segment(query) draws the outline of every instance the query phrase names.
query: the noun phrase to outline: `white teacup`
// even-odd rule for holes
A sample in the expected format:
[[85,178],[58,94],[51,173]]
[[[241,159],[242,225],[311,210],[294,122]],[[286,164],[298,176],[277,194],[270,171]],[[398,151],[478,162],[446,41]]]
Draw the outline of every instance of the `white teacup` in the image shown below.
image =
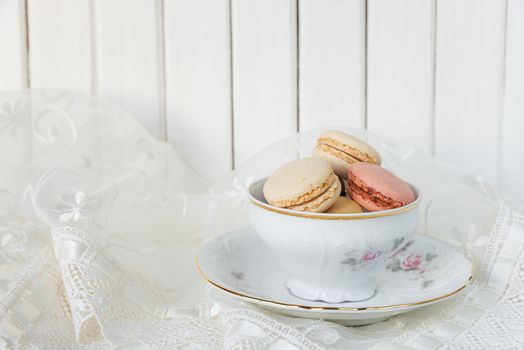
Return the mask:
[[281,267],[292,276],[286,282],[287,287],[295,296],[309,300],[319,300],[331,303],[366,300],[374,296],[377,291],[375,276],[386,266],[389,256],[412,236],[416,231],[420,198],[418,190],[413,186],[417,199],[408,205],[390,210],[352,214],[338,214],[303,212],[276,207],[269,204],[265,201],[262,190],[266,179],[261,179],[250,186],[248,190],[250,199],[249,210],[250,222],[264,243],[270,248]]

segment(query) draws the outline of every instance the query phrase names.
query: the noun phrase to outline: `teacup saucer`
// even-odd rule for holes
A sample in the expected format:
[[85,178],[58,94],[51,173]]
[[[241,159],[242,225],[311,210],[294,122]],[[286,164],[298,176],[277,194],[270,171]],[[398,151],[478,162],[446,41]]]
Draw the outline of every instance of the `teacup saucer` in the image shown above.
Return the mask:
[[318,318],[334,321],[348,325],[361,325],[380,321],[399,314],[448,299],[465,288],[472,278],[472,264],[461,254],[448,244],[426,236],[416,235],[413,240],[404,243],[405,250],[390,259],[386,268],[379,274],[377,282],[378,288],[376,295],[370,299],[358,302],[348,302],[336,304],[301,299],[291,294],[286,287],[285,283],[289,275],[280,268],[252,228],[247,227],[226,234],[205,243],[197,257],[197,266],[200,273],[207,282],[237,298],[256,304],[278,313],[307,318]]

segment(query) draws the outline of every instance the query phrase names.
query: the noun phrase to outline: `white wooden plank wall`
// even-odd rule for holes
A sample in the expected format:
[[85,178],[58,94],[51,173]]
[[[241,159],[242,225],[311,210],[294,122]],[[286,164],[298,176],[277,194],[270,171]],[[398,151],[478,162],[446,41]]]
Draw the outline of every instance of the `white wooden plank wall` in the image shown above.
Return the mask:
[[345,125],[360,128],[365,126],[365,0],[339,0],[335,1],[315,0],[300,0],[299,5],[299,94],[300,130],[307,130],[315,127]]
[[161,42],[158,35],[160,11],[156,2],[149,0],[91,0],[93,5],[92,13],[94,26],[94,37],[95,53],[93,67],[95,71],[93,88],[94,92],[126,108],[149,131],[154,135],[160,138],[165,136],[164,123],[161,119],[164,115],[159,103],[163,89],[161,75],[162,71]]
[[235,164],[240,164],[268,144],[297,131],[297,61],[296,57],[297,27],[297,13],[296,0],[232,0],[232,40],[233,92]]
[[25,3],[18,0],[0,0],[0,90],[16,90],[26,87],[27,78],[26,61],[27,53],[25,50],[26,46],[25,41]]
[[[25,3],[15,0],[0,0],[0,90],[19,90],[27,87],[27,54],[25,40],[26,34],[25,7]],[[16,132],[17,137],[9,138],[3,137],[0,141],[0,150],[8,150],[4,155],[2,168],[6,168],[18,166],[26,160],[30,158],[31,153],[30,134],[28,132],[21,136],[15,128],[3,132],[11,133]],[[8,176],[2,174],[0,177],[0,191],[5,185],[8,189],[12,184],[13,179]],[[0,103],[0,115],[7,114],[12,112]],[[12,14],[8,17],[1,15],[6,13]]]
[[93,62],[92,58],[93,52],[91,26],[92,18],[89,0],[27,0],[27,7],[29,46],[29,82],[31,88],[51,88],[89,93],[93,91]]
[[434,36],[434,0],[376,0],[368,2],[367,81],[367,125],[369,129],[418,146],[427,151],[432,151],[433,78]]
[[218,176],[226,174],[232,165],[232,153],[230,67],[230,37],[229,16],[230,12],[228,0],[170,0],[165,2],[164,15],[166,66],[166,82],[167,122],[168,138],[186,154],[188,162],[198,171],[203,174],[208,174],[210,169]]
[[0,0],[0,90],[14,90],[22,88],[56,88],[101,95],[114,101],[129,111],[150,133],[177,146],[193,167],[202,173],[211,167],[215,178],[222,176],[268,144],[297,131],[325,125],[363,127],[418,146],[485,178],[506,192],[524,208],[524,72],[524,1],[519,0],[94,0]]
[[508,194],[524,208],[524,91],[524,0],[508,0],[506,12],[507,16],[505,75],[504,111],[502,121],[502,128],[500,138],[501,146],[499,150],[498,183],[502,191]]
[[439,0],[437,8],[436,59],[436,104],[435,115],[436,127],[435,132],[436,154],[444,159],[460,165],[468,172],[481,174],[492,183],[496,181],[500,126],[502,118],[502,105],[504,54],[505,2],[489,0]]

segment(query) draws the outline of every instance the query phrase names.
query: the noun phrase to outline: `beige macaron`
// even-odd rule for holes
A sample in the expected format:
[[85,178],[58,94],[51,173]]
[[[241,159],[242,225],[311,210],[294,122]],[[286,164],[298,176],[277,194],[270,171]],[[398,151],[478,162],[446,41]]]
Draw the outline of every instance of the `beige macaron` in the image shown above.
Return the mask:
[[339,196],[341,191],[341,186],[339,180],[328,162],[319,158],[304,158],[286,164],[275,171],[266,181],[264,185],[263,192],[265,198],[269,204],[280,207],[299,211],[318,212],[323,212],[333,205]]
[[349,197],[342,197],[342,196],[337,199],[337,201],[325,212],[335,214],[343,214],[362,213],[363,211],[362,207],[356,202]]
[[343,178],[347,178],[350,165],[357,162],[366,162],[381,165],[381,159],[379,153],[371,146],[357,138],[341,132],[335,131],[326,131],[319,136],[312,156],[321,158],[329,162],[336,173]]

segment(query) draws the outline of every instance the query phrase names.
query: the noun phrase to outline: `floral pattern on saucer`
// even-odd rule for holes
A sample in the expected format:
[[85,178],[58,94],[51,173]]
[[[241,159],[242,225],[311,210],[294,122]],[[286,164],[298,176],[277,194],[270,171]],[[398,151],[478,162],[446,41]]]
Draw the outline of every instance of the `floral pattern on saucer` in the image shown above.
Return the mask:
[[[389,260],[377,278],[378,291],[374,297],[365,301],[337,303],[327,303],[320,301],[311,301],[298,298],[289,293],[285,283],[290,276],[278,266],[270,252],[251,228],[246,227],[229,233],[205,243],[197,259],[201,274],[208,282],[235,297],[294,316],[343,320],[356,324],[362,324],[410,310],[448,298],[464,288],[471,278],[471,263],[460,253],[448,244],[426,236],[417,235],[411,240],[399,238],[391,248],[379,249],[371,243],[358,256],[360,261],[371,262],[381,259]],[[349,267],[353,261],[346,261]]]
[[405,240],[404,236],[396,239],[395,240],[392,248],[385,247],[381,247],[375,242],[368,242],[364,250],[350,250],[344,253],[341,263],[348,266],[352,271],[358,271],[364,268],[375,266],[376,264],[384,261],[384,259],[388,259],[387,254],[395,251]]
[[352,271],[356,271],[360,270],[365,267],[371,267],[378,263],[382,258],[384,251],[376,249],[370,247],[362,251],[349,251],[345,253],[341,264],[347,265]]
[[433,251],[428,252],[418,251],[411,251],[407,249],[413,244],[413,241],[409,241],[404,244],[398,244],[396,249],[389,258],[390,259],[385,269],[394,273],[399,272],[411,273],[417,278],[421,279],[422,281],[420,285],[422,289],[428,288],[430,286],[434,283],[434,279],[426,277],[426,272],[431,271],[437,268],[433,263],[435,258],[440,256]]

